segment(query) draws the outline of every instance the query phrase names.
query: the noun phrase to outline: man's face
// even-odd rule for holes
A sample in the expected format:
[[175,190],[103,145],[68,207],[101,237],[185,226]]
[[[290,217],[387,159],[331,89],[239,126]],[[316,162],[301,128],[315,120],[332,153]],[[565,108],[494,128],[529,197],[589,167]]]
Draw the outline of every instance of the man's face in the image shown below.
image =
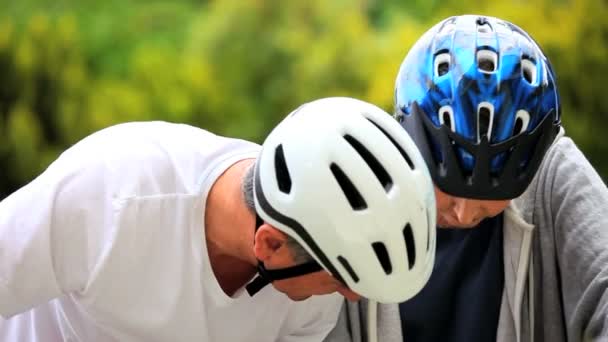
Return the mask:
[[[325,270],[290,278],[274,281],[272,284],[277,290],[283,293],[293,300],[298,301],[304,300],[314,295],[323,295],[337,292],[341,294],[349,300],[354,301],[358,300],[360,296],[346,287],[345,285],[336,279]],[[254,252],[257,259],[263,261],[266,268],[270,270],[275,269],[281,269],[291,267],[297,264],[294,260],[294,254],[289,248],[286,242],[286,235],[268,224],[263,224],[255,234]]]
[[361,297],[343,284],[333,277],[327,272],[323,270],[321,271],[297,277],[274,281],[272,284],[277,290],[288,296],[291,300],[298,301],[304,300],[314,295],[322,295],[337,292],[344,296],[347,299],[351,301],[356,301]]
[[478,225],[483,219],[496,216],[506,209],[511,200],[479,200],[456,197],[447,194],[435,187],[435,192],[437,207],[437,225],[441,228],[472,228]]

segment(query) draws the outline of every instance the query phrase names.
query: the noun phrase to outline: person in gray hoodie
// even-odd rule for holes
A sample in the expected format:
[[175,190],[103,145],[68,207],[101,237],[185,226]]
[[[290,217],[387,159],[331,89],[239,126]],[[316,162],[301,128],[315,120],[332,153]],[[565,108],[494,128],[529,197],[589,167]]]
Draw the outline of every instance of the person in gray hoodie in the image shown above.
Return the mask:
[[349,341],[413,342],[432,341],[545,341],[549,342],[608,341],[608,190],[599,176],[572,140],[564,136],[559,96],[554,72],[550,63],[535,41],[524,31],[510,22],[491,17],[466,15],[447,18],[428,30],[411,49],[400,67],[396,82],[395,97],[396,117],[411,136],[422,153],[435,183],[437,206],[437,252],[433,272],[428,283],[416,296],[401,304],[379,304],[369,301],[345,304],[340,320],[326,342]]

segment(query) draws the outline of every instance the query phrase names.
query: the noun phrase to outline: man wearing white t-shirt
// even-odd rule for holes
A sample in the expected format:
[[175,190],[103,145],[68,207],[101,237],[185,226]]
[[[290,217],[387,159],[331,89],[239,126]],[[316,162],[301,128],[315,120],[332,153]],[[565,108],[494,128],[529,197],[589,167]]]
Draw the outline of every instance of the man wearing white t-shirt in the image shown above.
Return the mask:
[[219,136],[191,126],[158,122],[120,124],[97,132],[68,149],[38,177],[0,203],[0,317],[0,341],[321,341],[335,324],[342,301],[338,293],[353,301],[361,295],[384,302],[398,302],[415,295],[426,282],[433,266],[435,214],[432,182],[417,149],[392,118],[373,105],[349,98],[327,98],[302,105],[277,126],[262,145]]

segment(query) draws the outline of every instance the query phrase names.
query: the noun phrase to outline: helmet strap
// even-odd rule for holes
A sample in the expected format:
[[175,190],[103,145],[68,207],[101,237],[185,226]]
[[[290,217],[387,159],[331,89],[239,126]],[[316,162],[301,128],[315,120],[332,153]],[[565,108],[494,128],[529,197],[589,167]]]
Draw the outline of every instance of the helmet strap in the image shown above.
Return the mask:
[[254,295],[266,286],[276,280],[279,280],[296,277],[320,271],[324,269],[314,260],[302,264],[280,269],[267,270],[262,261],[258,261],[258,276],[251,282],[247,284],[246,289],[250,296]]
[[[258,264],[257,268],[258,272],[258,276],[253,281],[246,285],[246,289],[250,296],[253,296],[266,286],[276,280],[279,280],[296,277],[324,270],[316,260],[312,260],[303,264],[293,266],[285,268],[279,269],[268,270],[263,263],[264,262],[258,260]],[[256,231],[264,222],[256,213]]]

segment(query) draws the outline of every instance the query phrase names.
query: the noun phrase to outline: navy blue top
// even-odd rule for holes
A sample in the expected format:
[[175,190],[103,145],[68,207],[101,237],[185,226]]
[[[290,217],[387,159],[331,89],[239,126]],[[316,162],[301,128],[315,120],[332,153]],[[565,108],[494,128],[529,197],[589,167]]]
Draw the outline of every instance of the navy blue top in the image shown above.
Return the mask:
[[503,219],[502,214],[492,218],[486,219],[473,229],[437,229],[437,250],[434,269],[429,281],[422,291],[405,303],[400,304],[401,321],[404,340],[408,342],[463,341],[495,341],[504,282],[503,263],[503,243],[502,225]]

